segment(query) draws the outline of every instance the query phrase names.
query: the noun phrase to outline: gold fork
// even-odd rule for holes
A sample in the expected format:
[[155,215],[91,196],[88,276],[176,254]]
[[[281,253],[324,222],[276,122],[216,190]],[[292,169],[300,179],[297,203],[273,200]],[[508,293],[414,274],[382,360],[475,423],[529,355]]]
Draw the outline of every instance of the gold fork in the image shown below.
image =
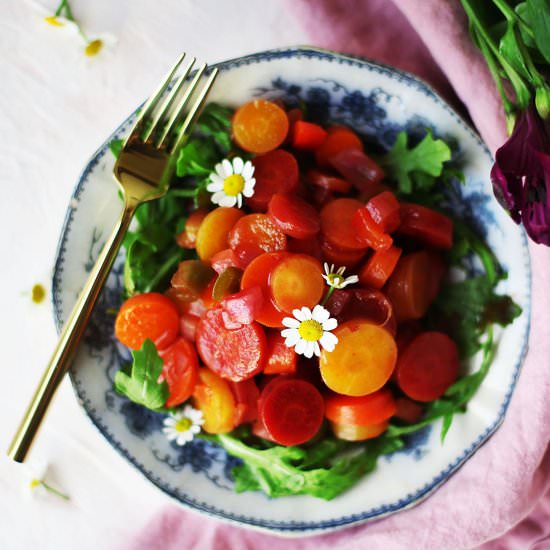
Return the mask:
[[[24,461],[54,394],[64,376],[69,369],[76,353],[78,344],[134,214],[140,204],[162,197],[167,191],[173,174],[178,150],[188,137],[217,75],[218,69],[213,69],[192,104],[190,101],[207,66],[203,64],[196,72],[188,86],[184,89],[184,85],[195,62],[194,58],[189,62],[165,99],[162,99],[186,55],[182,54],[159,87],[143,106],[135,124],[124,144],[114,168],[114,174],[123,196],[124,209],[110,237],[105,244],[64,327],[56,348],[42,377],[8,450],[8,456],[19,463]],[[184,112],[190,104],[186,117]]]

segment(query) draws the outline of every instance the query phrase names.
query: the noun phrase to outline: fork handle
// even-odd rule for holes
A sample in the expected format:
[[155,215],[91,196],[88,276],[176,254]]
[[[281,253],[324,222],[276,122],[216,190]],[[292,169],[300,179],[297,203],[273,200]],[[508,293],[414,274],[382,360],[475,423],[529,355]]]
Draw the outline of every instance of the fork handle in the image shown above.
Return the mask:
[[8,450],[8,456],[16,462],[24,462],[53,396],[64,376],[69,369],[75,356],[79,342],[87,325],[93,308],[108,276],[138,203],[131,199],[127,199],[122,213],[111,235],[104,246],[61,333],[58,343],[45,371],[21,421]]

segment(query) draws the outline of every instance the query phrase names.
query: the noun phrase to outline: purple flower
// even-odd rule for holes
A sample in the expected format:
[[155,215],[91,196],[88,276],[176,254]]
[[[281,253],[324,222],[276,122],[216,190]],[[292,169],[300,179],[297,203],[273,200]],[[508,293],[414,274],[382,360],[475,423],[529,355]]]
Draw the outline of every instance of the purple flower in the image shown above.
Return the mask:
[[508,141],[497,150],[491,176],[495,196],[503,208],[507,210],[516,223],[522,222],[532,241],[550,246],[550,136],[544,123],[539,117],[535,108],[530,107],[518,117],[514,130]]

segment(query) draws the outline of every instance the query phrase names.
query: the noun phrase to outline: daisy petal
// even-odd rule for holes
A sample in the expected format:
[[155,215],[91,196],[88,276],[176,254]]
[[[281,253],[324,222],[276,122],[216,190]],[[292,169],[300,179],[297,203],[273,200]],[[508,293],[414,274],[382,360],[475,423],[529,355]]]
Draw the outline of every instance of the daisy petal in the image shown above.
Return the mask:
[[243,191],[243,195],[248,198],[252,196],[253,196],[255,189],[255,185],[256,181],[253,177],[252,179],[247,181],[245,184]]
[[330,273],[330,269],[328,263],[326,262],[324,262],[323,266],[325,274],[328,275]]
[[254,167],[251,162],[252,161],[247,161],[244,165],[243,169],[241,173],[241,174],[245,180],[249,179],[253,176],[254,172]]
[[222,190],[224,186],[216,182],[212,182],[208,184],[206,188],[208,192],[217,192]]
[[219,205],[223,207],[233,207],[237,202],[237,197],[235,196],[230,196],[224,195],[222,199],[219,201]]
[[321,356],[320,355],[320,347],[318,342],[314,342],[314,352],[317,357]]
[[314,342],[310,341],[309,340],[306,344],[305,350],[304,351],[304,355],[306,358],[310,358],[313,356],[314,352]]
[[214,168],[217,175],[223,180],[226,178],[225,171],[224,167],[222,163],[217,163]]
[[233,173],[236,174],[242,174],[242,172],[244,165],[243,159],[239,157],[235,157],[233,160]]
[[[192,434],[188,435],[186,431],[186,433],[182,434],[177,438],[176,443],[181,446],[182,446],[191,441],[193,437],[192,436]],[[189,435],[190,435],[191,437],[189,437]]]
[[225,193],[222,191],[216,191],[211,197],[211,201],[215,204],[220,204],[220,201],[225,197]]
[[299,321],[302,322],[306,320],[306,316],[303,313],[301,309],[295,309],[292,311],[292,315]]
[[330,317],[330,313],[327,309],[320,305],[316,305],[313,310],[312,314],[312,318],[322,324],[323,323]]
[[301,308],[302,313],[306,321],[307,320],[311,320],[312,318],[312,313],[310,309],[304,306],[304,307]]
[[233,168],[230,161],[227,159],[222,160],[222,164],[224,172],[224,178],[226,178],[232,175],[233,173]]
[[217,183],[223,188],[224,183],[224,179],[221,177],[216,173],[212,173],[210,176],[210,178],[211,182],[216,183]]
[[296,329],[300,326],[300,321],[292,317],[287,317],[283,318],[282,323],[285,327]]
[[239,193],[237,196],[237,206],[238,208],[242,208],[242,195]]
[[300,337],[297,331],[286,337],[285,342],[285,346],[291,348],[295,346],[300,341]]
[[307,342],[305,340],[301,339],[300,339],[296,345],[295,350],[296,353],[299,354],[304,354],[305,351],[307,346]]
[[333,334],[328,332],[325,332],[319,341],[321,345],[325,350],[329,352],[333,351],[335,347],[338,342],[338,338]]
[[330,318],[328,319],[322,323],[322,327],[324,331],[331,331],[335,329],[338,325],[338,321],[334,318]]

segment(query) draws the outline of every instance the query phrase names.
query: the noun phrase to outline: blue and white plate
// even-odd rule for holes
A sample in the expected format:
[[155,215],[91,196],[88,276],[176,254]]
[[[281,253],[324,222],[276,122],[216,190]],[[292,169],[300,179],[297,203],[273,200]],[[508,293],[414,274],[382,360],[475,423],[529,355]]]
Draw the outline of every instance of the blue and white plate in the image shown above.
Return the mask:
[[[418,79],[387,66],[311,48],[299,48],[263,52],[218,64],[221,72],[209,100],[237,106],[253,97],[282,98],[288,102],[306,102],[309,115],[322,122],[339,122],[351,126],[381,147],[388,148],[402,128],[413,134],[431,127],[435,133],[458,144],[457,154],[464,164],[466,186],[455,186],[449,197],[455,211],[481,230],[509,275],[500,290],[510,295],[523,309],[522,315],[503,332],[497,333],[498,348],[490,373],[462,416],[457,414],[443,446],[439,439],[439,423],[411,438],[405,451],[380,459],[376,470],[347,492],[330,502],[303,496],[271,500],[259,493],[234,494],[230,471],[235,462],[220,449],[201,440],[177,449],[161,434],[162,416],[136,406],[112,391],[114,374],[128,355],[113,337],[114,311],[120,304],[122,257],[121,253],[95,312],[70,377],[83,408],[106,440],[151,482],[186,507],[246,526],[294,536],[330,531],[400,511],[424,499],[458,469],[486,441],[502,422],[519,374],[528,335],[530,311],[530,263],[525,235],[504,213],[493,198],[488,177],[492,160],[480,138],[439,96]],[[71,198],[58,249],[53,284],[54,313],[58,328],[66,320],[77,295],[117,217],[121,206],[112,179],[113,157],[107,146],[113,138],[124,136],[133,122],[133,114],[105,142],[87,164]],[[476,369],[480,363],[477,357],[467,368]]]

